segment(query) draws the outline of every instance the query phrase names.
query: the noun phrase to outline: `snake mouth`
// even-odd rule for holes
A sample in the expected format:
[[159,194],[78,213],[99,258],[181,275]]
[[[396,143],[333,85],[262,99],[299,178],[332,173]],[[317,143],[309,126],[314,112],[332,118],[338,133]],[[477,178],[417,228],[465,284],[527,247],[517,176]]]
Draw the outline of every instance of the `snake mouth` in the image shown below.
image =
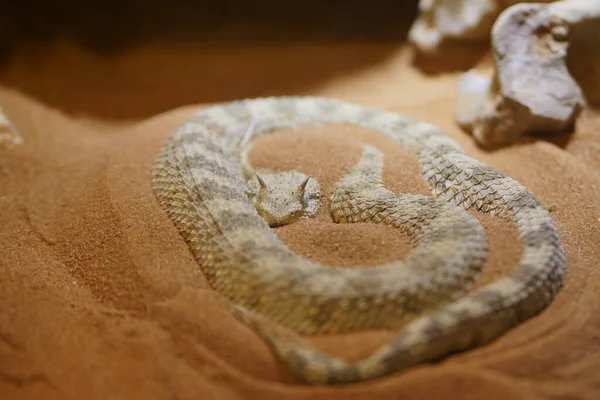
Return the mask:
[[261,218],[263,218],[270,228],[275,228],[290,224],[291,223],[288,218],[278,218],[272,216],[272,215],[265,213],[261,213],[259,210],[259,214]]
[[270,228],[275,228],[284,226],[292,224],[300,220],[304,214],[303,212],[298,212],[296,213],[277,218],[270,215],[266,216],[260,215],[266,221]]

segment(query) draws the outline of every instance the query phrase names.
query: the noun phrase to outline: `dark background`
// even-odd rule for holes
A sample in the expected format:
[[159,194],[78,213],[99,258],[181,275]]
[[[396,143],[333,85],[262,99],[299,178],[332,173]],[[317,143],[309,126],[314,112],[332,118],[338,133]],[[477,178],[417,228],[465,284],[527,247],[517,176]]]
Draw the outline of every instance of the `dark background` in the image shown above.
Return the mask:
[[[417,14],[418,0],[332,0],[260,1],[220,0],[211,2],[182,0],[90,0],[72,1],[13,0],[0,2],[0,81],[3,87],[36,99],[69,114],[93,115],[99,118],[143,118],[187,104],[212,103],[250,97],[315,93],[322,85],[375,67],[396,58],[406,41],[407,34]],[[427,75],[468,70],[488,51],[485,42],[480,51],[474,51],[472,43],[457,43],[433,55],[423,55],[416,51],[408,53],[414,66]]]
[[349,40],[386,41],[402,41],[406,35],[407,28],[416,15],[417,0],[386,0],[364,1],[357,0],[285,1],[264,0],[259,1],[219,0],[210,2],[173,0],[161,1],[128,0],[114,1],[73,1],[13,0],[0,2],[0,24],[2,31],[2,49],[4,54],[16,43],[23,40],[47,41],[59,36],[68,37],[79,43],[99,51],[108,52],[115,51],[157,38],[189,38],[207,37],[212,41],[229,42],[259,41],[263,42]]

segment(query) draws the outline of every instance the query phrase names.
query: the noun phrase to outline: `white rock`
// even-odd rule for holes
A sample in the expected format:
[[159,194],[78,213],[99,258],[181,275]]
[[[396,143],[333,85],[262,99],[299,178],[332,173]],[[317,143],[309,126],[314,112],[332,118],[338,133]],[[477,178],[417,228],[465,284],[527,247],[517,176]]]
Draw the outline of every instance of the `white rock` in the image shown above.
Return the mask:
[[0,147],[13,148],[13,147],[22,143],[22,139],[19,133],[11,121],[7,117],[2,109],[0,107]]
[[[409,41],[415,44],[418,49],[425,53],[435,52],[444,41],[452,39],[475,41],[488,40],[494,21],[502,10],[520,1],[516,0],[420,0],[419,5],[419,13],[408,34]],[[545,3],[550,0],[540,0]]]
[[494,52],[495,72],[491,78],[478,77],[472,70],[463,75],[459,87],[455,118],[459,125],[474,136],[478,143],[485,146],[509,144],[525,133],[552,134],[560,132],[573,125],[586,103],[583,92],[567,68],[567,51],[572,42],[590,38],[576,32],[585,30],[600,33],[600,1],[576,0],[566,0],[550,4],[522,3],[506,9],[495,22],[492,32],[492,44]]

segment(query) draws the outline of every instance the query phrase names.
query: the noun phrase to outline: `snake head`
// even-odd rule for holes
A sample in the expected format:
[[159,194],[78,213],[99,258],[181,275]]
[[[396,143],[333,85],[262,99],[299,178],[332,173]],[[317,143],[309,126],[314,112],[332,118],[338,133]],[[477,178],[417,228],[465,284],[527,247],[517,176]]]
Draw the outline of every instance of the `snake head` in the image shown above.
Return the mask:
[[262,177],[255,173],[259,185],[259,189],[254,200],[254,205],[260,216],[268,223],[270,227],[276,227],[293,223],[302,218],[309,204],[309,194],[307,191],[307,186],[312,176],[299,176],[302,180],[299,182],[298,176],[284,173],[278,173]]

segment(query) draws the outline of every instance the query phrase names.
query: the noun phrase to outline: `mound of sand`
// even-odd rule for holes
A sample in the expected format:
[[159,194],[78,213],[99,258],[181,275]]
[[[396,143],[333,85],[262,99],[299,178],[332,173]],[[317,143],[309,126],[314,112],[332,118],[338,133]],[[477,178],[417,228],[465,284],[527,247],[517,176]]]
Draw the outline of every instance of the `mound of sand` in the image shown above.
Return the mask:
[[[475,399],[591,398],[600,391],[599,306],[600,275],[596,271],[600,258],[600,115],[587,111],[573,136],[549,141],[526,139],[509,148],[491,152],[482,151],[452,123],[452,110],[459,73],[427,77],[411,66],[411,50],[388,44],[301,45],[247,49],[211,50],[161,45],[146,46],[119,55],[99,56],[59,42],[42,48],[25,47],[14,55],[4,72],[3,105],[23,134],[24,144],[15,150],[0,150],[0,389],[2,399],[164,399],[339,399],[442,398]],[[488,346],[380,380],[339,388],[314,388],[297,385],[258,336],[229,316],[219,295],[212,291],[180,236],[155,199],[150,184],[150,167],[161,145],[181,121],[206,103],[261,95],[294,93],[323,95],[393,110],[439,125],[462,144],[469,154],[519,180],[552,209],[568,255],[568,282],[549,309]],[[316,177],[326,191],[359,156],[358,139],[371,142],[386,152],[385,179],[389,189],[428,194],[418,172],[414,155],[390,143],[377,132],[343,125],[305,129],[302,136],[283,132],[258,139],[251,159],[258,165],[299,169]],[[323,207],[317,218],[276,230],[291,249],[309,258],[338,265],[374,264],[408,254],[410,247],[406,239],[389,228],[373,225],[334,225]],[[491,255],[480,285],[495,279],[512,270],[521,254],[513,226],[486,215],[478,215],[491,239]],[[316,344],[345,359],[360,359],[390,337],[391,332],[376,331],[314,338]]]

